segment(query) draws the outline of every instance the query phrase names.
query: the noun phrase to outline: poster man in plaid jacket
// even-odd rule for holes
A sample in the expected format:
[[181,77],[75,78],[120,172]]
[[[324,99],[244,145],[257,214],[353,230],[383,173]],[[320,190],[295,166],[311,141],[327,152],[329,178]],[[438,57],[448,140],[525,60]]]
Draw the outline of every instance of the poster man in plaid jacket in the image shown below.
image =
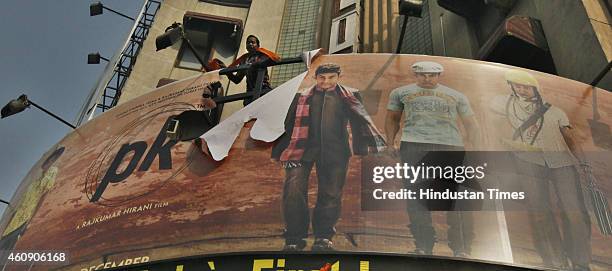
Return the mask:
[[340,215],[342,192],[347,173],[348,163],[351,152],[348,126],[351,126],[352,152],[357,155],[366,155],[369,149],[375,152],[381,152],[385,146],[383,138],[376,128],[362,103],[358,90],[339,84],[341,69],[337,64],[328,63],[318,66],[315,72],[316,85],[302,90],[295,97],[289,109],[285,122],[285,133],[278,141],[272,151],[272,158],[278,159],[285,170],[285,180],[283,194],[283,213],[286,226],[285,231],[285,250],[298,251],[305,248],[310,220],[308,205],[308,181],[312,167],[316,166],[318,181],[317,201],[313,212],[312,223],[315,240],[311,250],[333,250],[331,239],[335,233],[335,225]]

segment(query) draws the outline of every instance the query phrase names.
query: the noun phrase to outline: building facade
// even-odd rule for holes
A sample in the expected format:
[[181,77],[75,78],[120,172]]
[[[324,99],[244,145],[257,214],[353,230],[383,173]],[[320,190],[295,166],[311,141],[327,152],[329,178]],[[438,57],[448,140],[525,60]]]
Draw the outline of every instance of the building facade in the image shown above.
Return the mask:
[[[423,18],[410,18],[401,53],[428,54],[491,61],[543,71],[590,84],[612,59],[612,36],[610,0],[583,0],[579,1],[563,0],[538,1],[530,0],[439,1],[428,0],[423,11]],[[526,21],[533,27],[529,30],[536,36],[537,42],[521,36],[521,30],[512,27],[513,22]],[[608,74],[597,86],[605,89],[612,90],[612,74]],[[511,36],[516,37],[540,49],[529,48],[520,42],[503,43]],[[430,35],[422,30],[422,26],[429,24]],[[530,54],[539,54],[547,55],[535,60]],[[506,52],[506,57],[499,56],[500,52]],[[426,41],[431,36],[431,43]]]
[[[205,61],[215,58],[230,63],[246,51],[244,44],[247,36],[251,34],[258,36],[263,47],[276,52],[282,57],[294,57],[305,51],[323,47],[328,53],[392,53],[396,50],[404,16],[399,15],[399,1],[390,0],[164,0],[161,5],[152,27],[119,99],[121,103],[155,89],[162,78],[177,80],[198,74],[202,68],[185,44],[178,43],[167,49],[155,51],[155,38],[174,22],[183,22],[187,35]],[[400,52],[410,54],[425,54],[491,61],[543,71],[583,82],[590,83],[612,58],[612,39],[611,16],[604,1],[592,0],[565,0],[537,1],[531,0],[472,0],[468,1],[424,0],[421,18],[409,17]],[[303,64],[291,64],[270,68],[272,85],[277,86],[306,69]],[[234,84],[226,80],[224,86],[226,95],[244,92],[246,84]],[[242,107],[241,101],[225,104],[223,118]],[[597,86],[612,90],[612,75],[608,74]],[[521,36],[520,31],[528,31],[528,36]]]

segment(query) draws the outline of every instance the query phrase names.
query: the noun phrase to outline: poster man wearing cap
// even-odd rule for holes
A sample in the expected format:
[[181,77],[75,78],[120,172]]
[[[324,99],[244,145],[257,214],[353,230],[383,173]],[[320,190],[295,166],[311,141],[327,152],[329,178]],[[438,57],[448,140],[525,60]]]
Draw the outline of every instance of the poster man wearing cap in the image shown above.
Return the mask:
[[308,204],[308,182],[311,170],[315,165],[318,179],[317,201],[313,212],[312,225],[315,240],[311,250],[333,250],[332,239],[336,231],[335,226],[340,216],[342,192],[347,173],[348,163],[351,152],[348,125],[350,125],[353,154],[366,155],[370,149],[374,152],[382,151],[385,145],[383,137],[376,128],[362,103],[358,90],[339,84],[341,69],[337,64],[328,63],[318,66],[315,72],[315,85],[299,91],[289,109],[285,122],[285,133],[277,142],[272,151],[272,158],[279,160],[285,171],[285,178],[282,203],[285,223],[285,243],[284,250],[297,251],[305,249],[310,219]]
[[[567,265],[566,254],[571,261],[573,270],[589,270],[590,256],[591,225],[584,201],[580,183],[580,176],[576,168],[580,164],[586,172],[590,166],[586,161],[582,149],[576,144],[567,115],[560,109],[544,101],[540,95],[538,82],[530,73],[520,70],[510,70],[504,76],[511,89],[511,95],[496,96],[490,104],[491,110],[506,120],[498,123],[508,123],[507,127],[500,127],[500,140],[502,145],[511,150],[514,158],[516,171],[522,176],[518,179],[527,194],[526,198],[529,210],[528,214],[536,247],[545,264],[566,269]],[[558,197],[562,218],[563,236],[562,238],[551,207],[549,193],[551,184]],[[581,158],[582,163],[578,163],[575,157]]]
[[[389,96],[388,109],[385,122],[385,130],[390,153],[397,156],[396,149],[392,146],[400,127],[403,113],[404,118],[401,136],[400,155],[402,162],[411,165],[421,165],[458,166],[463,163],[464,155],[464,138],[457,124],[457,118],[462,121],[467,133],[465,138],[473,147],[479,142],[480,138],[478,125],[468,100],[464,94],[438,83],[444,69],[439,63],[424,61],[415,63],[411,67],[417,82],[394,89]],[[406,203],[410,222],[410,230],[415,240],[415,254],[432,254],[434,245],[436,241],[430,210],[451,210],[453,202],[425,202],[418,200],[411,200]],[[470,254],[472,241],[474,237],[473,228],[473,218],[470,212],[448,211],[447,216],[449,246],[456,256],[466,257]],[[454,181],[422,180],[415,185],[406,182],[407,189],[441,188],[433,185],[444,184],[443,189],[457,189],[457,185]]]

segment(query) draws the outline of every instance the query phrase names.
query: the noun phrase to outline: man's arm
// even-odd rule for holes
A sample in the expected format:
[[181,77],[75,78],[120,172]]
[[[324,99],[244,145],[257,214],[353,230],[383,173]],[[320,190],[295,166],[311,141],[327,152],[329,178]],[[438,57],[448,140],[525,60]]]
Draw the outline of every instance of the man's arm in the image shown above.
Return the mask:
[[[351,128],[352,138],[352,144],[353,154],[358,155],[367,155],[369,150],[369,146],[373,146],[374,142],[369,138],[364,136],[364,125],[367,125],[365,120],[356,113],[349,109],[345,107],[345,112],[349,119],[349,124]],[[359,103],[361,107],[363,107],[365,113],[368,114],[366,110],[361,96],[358,91],[353,91],[352,93]]]
[[471,146],[472,148],[476,148],[476,146],[478,146],[482,143],[481,138],[481,132],[479,124],[474,115],[469,115],[471,116],[464,117],[463,116],[462,121],[467,133],[467,141]]
[[289,144],[291,136],[293,131],[295,119],[295,115],[297,107],[297,104],[299,100],[300,94],[297,94],[292,101],[286,116],[284,123],[285,131],[275,142],[271,152],[271,160],[275,161],[279,160],[282,153],[287,147]]
[[[227,68],[227,66],[220,60],[216,58],[215,58],[209,62],[207,66],[206,64],[202,69],[202,72],[206,72],[219,69]],[[239,72],[226,74],[226,75],[230,80],[236,84],[240,83],[246,73],[241,71],[239,71]]]
[[246,72],[244,71],[239,71],[235,73],[228,73],[227,75],[228,79],[230,79],[233,83],[238,84],[242,81],[246,74]]
[[[251,69],[262,67],[265,67],[273,62],[275,62],[269,58],[269,57],[264,54],[258,53],[258,56],[257,61],[251,64]],[[247,74],[247,70],[243,70],[235,73],[227,74],[228,78],[233,82],[236,84],[240,83]],[[246,64],[245,60],[240,65]]]
[[395,149],[394,145],[394,141],[400,127],[400,122],[402,115],[402,111],[387,110],[385,121],[385,133],[387,145],[390,151],[394,151]]

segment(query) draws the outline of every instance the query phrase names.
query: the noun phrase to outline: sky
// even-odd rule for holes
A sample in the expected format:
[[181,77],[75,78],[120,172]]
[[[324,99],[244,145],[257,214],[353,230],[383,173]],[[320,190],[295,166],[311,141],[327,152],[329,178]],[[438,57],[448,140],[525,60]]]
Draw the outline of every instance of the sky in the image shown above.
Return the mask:
[[[88,94],[103,71],[106,62],[96,65],[87,65],[87,55],[92,52],[98,52],[108,59],[122,46],[133,25],[132,21],[109,12],[93,17],[89,17],[89,5],[96,1],[72,0],[4,0],[0,8],[0,23],[3,27],[0,39],[0,107],[22,94],[26,94],[30,100],[72,123],[76,123],[77,116]],[[0,120],[0,199],[10,201],[19,184],[30,169],[50,147],[62,139],[72,129],[32,106],[25,111]],[[102,0],[105,6],[135,18],[142,7],[144,0]],[[4,213],[7,205],[0,203],[0,214]]]

